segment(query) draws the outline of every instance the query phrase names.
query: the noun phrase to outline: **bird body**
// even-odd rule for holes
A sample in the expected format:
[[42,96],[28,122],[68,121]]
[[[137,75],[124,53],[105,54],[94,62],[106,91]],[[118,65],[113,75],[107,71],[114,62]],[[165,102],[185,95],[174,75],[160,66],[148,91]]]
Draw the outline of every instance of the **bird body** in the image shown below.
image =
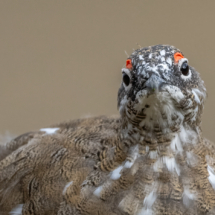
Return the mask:
[[65,215],[69,214],[80,215],[134,215],[207,214],[215,214],[215,145],[207,139],[203,138],[201,130],[201,117],[206,96],[206,90],[203,82],[196,70],[188,65],[188,61],[179,50],[172,46],[164,45],[158,45],[137,49],[127,60],[126,67],[122,69],[122,82],[118,94],[118,107],[121,117],[108,117],[104,116],[80,119],[58,124],[19,136],[6,144],[5,149],[0,158],[0,214],[47,215]]

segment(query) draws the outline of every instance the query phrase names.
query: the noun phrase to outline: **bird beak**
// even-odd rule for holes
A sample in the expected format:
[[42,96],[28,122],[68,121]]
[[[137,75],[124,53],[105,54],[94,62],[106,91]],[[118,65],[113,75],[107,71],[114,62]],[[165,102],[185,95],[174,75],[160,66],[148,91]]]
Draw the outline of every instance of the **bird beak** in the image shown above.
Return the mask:
[[151,92],[157,92],[161,91],[162,86],[166,83],[164,80],[155,74],[152,74],[148,80],[144,83],[144,88],[145,88]]

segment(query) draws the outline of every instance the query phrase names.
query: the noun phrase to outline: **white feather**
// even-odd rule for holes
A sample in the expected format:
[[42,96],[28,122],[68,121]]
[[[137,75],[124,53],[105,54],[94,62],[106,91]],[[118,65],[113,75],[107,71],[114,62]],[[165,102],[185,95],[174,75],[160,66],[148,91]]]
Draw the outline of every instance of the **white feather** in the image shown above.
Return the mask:
[[193,192],[192,194],[188,188],[184,188],[183,197],[183,204],[188,207],[189,207],[189,206],[191,202],[191,201],[196,199],[196,196]]
[[58,130],[60,129],[58,128],[43,128],[39,130],[47,133],[45,134],[53,134]]
[[166,51],[165,50],[161,50],[160,53],[161,56],[165,56]]
[[139,212],[138,215],[152,215],[153,213],[152,208],[151,210],[153,203],[154,205],[155,199],[156,201],[157,196],[155,192],[156,191],[153,191],[149,193],[150,194],[146,196],[143,202],[144,206]]
[[183,148],[181,142],[179,138],[179,136],[177,133],[174,138],[172,140],[170,146],[173,151],[176,152],[178,151],[181,152],[183,151]]
[[176,172],[179,176],[180,174],[180,169],[174,157],[170,157],[164,156],[160,158],[154,163],[153,168],[155,172],[159,172],[164,166],[165,165],[167,167],[168,171],[173,172],[177,171]]
[[139,59],[142,60],[144,60],[143,55],[139,55]]
[[145,209],[145,207],[143,208],[139,211],[138,215],[153,215],[153,211],[150,209]]
[[153,151],[155,150],[151,151],[150,150],[149,155],[150,159],[155,159],[159,156],[158,155],[157,151]]
[[103,186],[98,186],[100,187],[97,187],[95,191],[93,193],[95,196],[100,197],[101,192],[103,188]]
[[17,206],[13,208],[9,213],[11,215],[22,215],[22,212],[23,204],[17,204],[19,205],[15,205]]
[[215,175],[214,171],[212,167],[208,165],[207,169],[209,174],[209,175],[208,179],[212,186],[215,191]]
[[167,58],[166,61],[170,66],[172,66],[172,62],[171,58]]
[[180,169],[176,162],[175,158],[172,158],[165,156],[163,157],[163,161],[166,165],[167,169],[171,172],[172,172],[176,171],[179,176],[180,174]]
[[62,194],[65,195],[66,191],[67,190],[69,186],[73,184],[73,181],[72,181],[68,183],[67,183],[64,188]]
[[197,155],[196,155],[192,152],[186,152],[187,158],[186,160],[188,165],[192,167],[194,167],[198,165],[198,160],[199,162]]
[[195,100],[199,105],[201,103],[199,98],[195,91],[196,90],[192,90],[193,95],[194,94]]
[[157,197],[156,193],[154,192],[156,191],[153,191],[148,194],[150,195],[147,195],[144,199],[144,204],[146,207],[147,208],[151,208],[155,201]]
[[119,179],[121,175],[120,172],[123,168],[123,166],[119,166],[119,167],[112,171],[111,175],[111,179],[114,180],[115,180]]

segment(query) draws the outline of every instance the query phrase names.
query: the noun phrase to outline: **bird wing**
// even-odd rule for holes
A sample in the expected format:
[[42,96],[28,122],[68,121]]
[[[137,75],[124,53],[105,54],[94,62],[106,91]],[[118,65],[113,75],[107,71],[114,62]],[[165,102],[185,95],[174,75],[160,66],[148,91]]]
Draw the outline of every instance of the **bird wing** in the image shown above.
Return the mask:
[[[105,157],[106,150],[115,146],[118,136],[119,120],[114,118],[98,117],[72,121],[54,125],[49,128],[44,128],[37,132],[32,132],[21,135],[8,143],[9,154],[4,158],[0,162],[0,214],[7,213],[22,209],[22,214],[57,214],[58,211],[65,197],[64,196],[72,184],[72,202],[77,203],[80,190],[80,186],[90,173],[100,166],[100,158]],[[99,174],[90,182],[96,184],[96,180],[100,177]],[[115,164],[106,164],[107,168],[109,167]]]

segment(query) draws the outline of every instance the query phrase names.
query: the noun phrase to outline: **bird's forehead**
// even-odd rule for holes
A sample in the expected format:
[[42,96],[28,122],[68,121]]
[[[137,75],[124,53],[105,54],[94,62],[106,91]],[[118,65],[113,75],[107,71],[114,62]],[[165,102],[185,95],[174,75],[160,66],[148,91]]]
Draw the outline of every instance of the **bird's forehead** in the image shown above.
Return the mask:
[[151,46],[144,48],[138,49],[133,52],[129,58],[132,59],[132,65],[136,67],[136,68],[144,66],[145,67],[154,66],[158,66],[162,67],[162,66],[171,68],[174,64],[174,54],[177,52],[181,53],[179,49],[175,48],[174,46],[164,45],[157,45],[155,46]]

